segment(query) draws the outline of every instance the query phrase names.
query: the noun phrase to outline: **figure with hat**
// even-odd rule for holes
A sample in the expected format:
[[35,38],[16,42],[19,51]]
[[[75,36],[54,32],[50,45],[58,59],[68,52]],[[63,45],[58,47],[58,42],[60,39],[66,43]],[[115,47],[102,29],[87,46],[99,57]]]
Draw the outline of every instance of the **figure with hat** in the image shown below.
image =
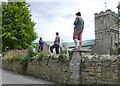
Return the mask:
[[50,46],[51,55],[53,55],[53,50],[55,47],[56,54],[58,58],[59,53],[60,41],[59,33],[57,32],[56,31],[56,35],[54,43],[52,46]]
[[[76,16],[74,23],[74,27],[73,38],[75,45],[75,50],[80,50],[82,43],[82,34],[84,27],[84,21],[82,17],[81,18],[81,13],[79,12],[75,14]],[[78,47],[77,40],[79,40],[79,45]]]

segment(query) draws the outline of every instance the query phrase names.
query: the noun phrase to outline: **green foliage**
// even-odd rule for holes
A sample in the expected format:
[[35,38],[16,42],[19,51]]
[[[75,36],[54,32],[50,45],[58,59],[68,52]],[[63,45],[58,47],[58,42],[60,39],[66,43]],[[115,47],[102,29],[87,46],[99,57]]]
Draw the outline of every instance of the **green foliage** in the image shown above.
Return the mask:
[[[67,55],[66,50],[62,50],[62,52],[60,52],[60,54],[58,58],[58,61],[64,64],[64,65],[67,64],[67,66],[69,61],[70,61],[66,55],[66,53]],[[64,51],[65,51],[65,52],[64,53]]]
[[22,70],[22,74],[25,74],[26,72],[28,61],[30,58],[27,57],[27,54],[18,54],[18,55],[10,57],[11,58],[7,58],[7,61],[11,63],[15,62],[17,62],[15,61],[20,62]]
[[25,73],[27,69],[28,62],[29,58],[27,57],[22,57],[19,59],[21,64],[22,64],[23,73]]
[[64,52],[63,52],[61,53],[60,54],[58,60],[60,62],[65,65],[70,65],[68,64],[70,60],[68,60]]
[[2,42],[2,48],[4,52],[7,46],[10,49],[8,50],[17,49],[26,49],[30,46],[28,45],[31,45],[32,41],[36,39],[37,35],[34,31],[34,27],[35,23],[31,20],[31,15],[29,10],[29,6],[31,5],[29,5],[25,2],[10,2],[6,3],[2,3],[2,8],[3,6],[2,13],[2,40],[3,44]]
[[44,52],[40,52],[36,55],[38,55],[36,60],[39,61],[41,61],[46,58],[48,53]]
[[35,52],[33,51],[33,47],[30,46],[28,49],[28,57],[32,57],[35,56]]
[[11,63],[15,60],[12,58],[8,58],[7,61]]
[[10,50],[12,51],[4,52],[3,59],[13,58],[14,57],[18,57],[22,55],[23,57],[28,55],[28,50]]
[[62,51],[59,56],[58,60],[63,61],[64,61],[64,53]]
[[114,52],[116,53],[114,54],[120,54],[120,49],[119,45],[120,47],[120,42],[116,43],[115,44],[117,48]]
[[120,48],[117,49],[117,54],[120,54]]
[[31,45],[35,48],[38,48],[39,44],[38,43],[34,43]]
[[18,54],[14,56],[12,56],[6,59],[10,62],[17,61],[23,62],[22,61],[27,59],[27,57],[28,59],[27,54]]

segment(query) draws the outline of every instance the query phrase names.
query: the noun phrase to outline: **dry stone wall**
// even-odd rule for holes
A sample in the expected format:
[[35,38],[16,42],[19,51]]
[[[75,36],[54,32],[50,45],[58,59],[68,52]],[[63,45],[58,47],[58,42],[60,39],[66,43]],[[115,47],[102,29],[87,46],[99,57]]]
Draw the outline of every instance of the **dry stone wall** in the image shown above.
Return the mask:
[[81,78],[82,80],[80,81],[84,84],[85,83],[90,83],[105,84],[117,84],[119,83],[120,85],[119,81],[120,75],[119,76],[120,71],[119,66],[120,68],[120,61],[119,63],[120,56],[116,56],[104,55],[99,55],[93,56],[87,55],[89,56],[86,56],[82,59],[81,68],[82,73],[81,76],[82,74]]
[[[24,71],[27,75],[31,75],[36,77],[48,80],[53,81],[60,83],[73,84],[120,84],[120,56],[118,55],[114,56],[106,55],[85,55],[81,57],[81,56],[80,52],[74,52],[71,61],[62,62],[58,60],[55,60],[51,59],[48,61],[44,60],[40,61],[33,60],[29,61],[27,67],[26,71]],[[10,62],[4,60],[2,65],[4,69],[5,68],[16,72],[20,72],[23,68],[20,67],[22,67],[20,63],[14,62],[10,63]]]

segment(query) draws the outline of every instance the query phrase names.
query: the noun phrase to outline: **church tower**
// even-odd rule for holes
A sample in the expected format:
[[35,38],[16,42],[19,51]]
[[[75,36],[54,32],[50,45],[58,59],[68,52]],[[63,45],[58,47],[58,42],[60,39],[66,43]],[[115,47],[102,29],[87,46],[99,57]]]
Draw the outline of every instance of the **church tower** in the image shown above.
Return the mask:
[[117,25],[116,24],[117,18],[117,14],[108,9],[109,10],[104,11],[106,12],[101,11],[100,13],[96,13],[94,14],[95,18],[94,16],[95,20],[95,45],[93,47],[93,52],[97,54],[109,54],[107,53],[111,54],[115,54],[114,53],[113,51],[116,50],[117,45],[116,44],[118,43],[119,39],[119,30]]

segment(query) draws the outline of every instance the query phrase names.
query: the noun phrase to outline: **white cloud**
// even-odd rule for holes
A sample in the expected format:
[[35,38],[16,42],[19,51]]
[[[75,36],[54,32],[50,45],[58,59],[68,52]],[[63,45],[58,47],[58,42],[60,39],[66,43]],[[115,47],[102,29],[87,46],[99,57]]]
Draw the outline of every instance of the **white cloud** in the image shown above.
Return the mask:
[[107,2],[107,8],[109,8],[114,11],[117,12],[117,7],[116,9],[119,0],[85,0],[80,0],[72,2],[74,1],[72,0],[67,0],[65,1],[61,0],[60,2],[55,0],[49,0],[45,1],[41,0],[38,0],[38,2],[29,2],[31,6],[30,7],[32,15],[32,20],[36,22],[35,29],[35,30],[38,34],[39,38],[41,35],[43,38],[43,40],[54,41],[55,36],[55,32],[59,31],[61,39],[63,39],[63,41],[73,41],[72,38],[73,34],[73,30],[74,26],[73,23],[76,16],[75,15],[76,12],[80,11],[85,22],[85,27],[83,33],[83,40],[93,39],[95,38],[94,31],[94,13],[99,13],[101,11],[105,11],[105,2]]

